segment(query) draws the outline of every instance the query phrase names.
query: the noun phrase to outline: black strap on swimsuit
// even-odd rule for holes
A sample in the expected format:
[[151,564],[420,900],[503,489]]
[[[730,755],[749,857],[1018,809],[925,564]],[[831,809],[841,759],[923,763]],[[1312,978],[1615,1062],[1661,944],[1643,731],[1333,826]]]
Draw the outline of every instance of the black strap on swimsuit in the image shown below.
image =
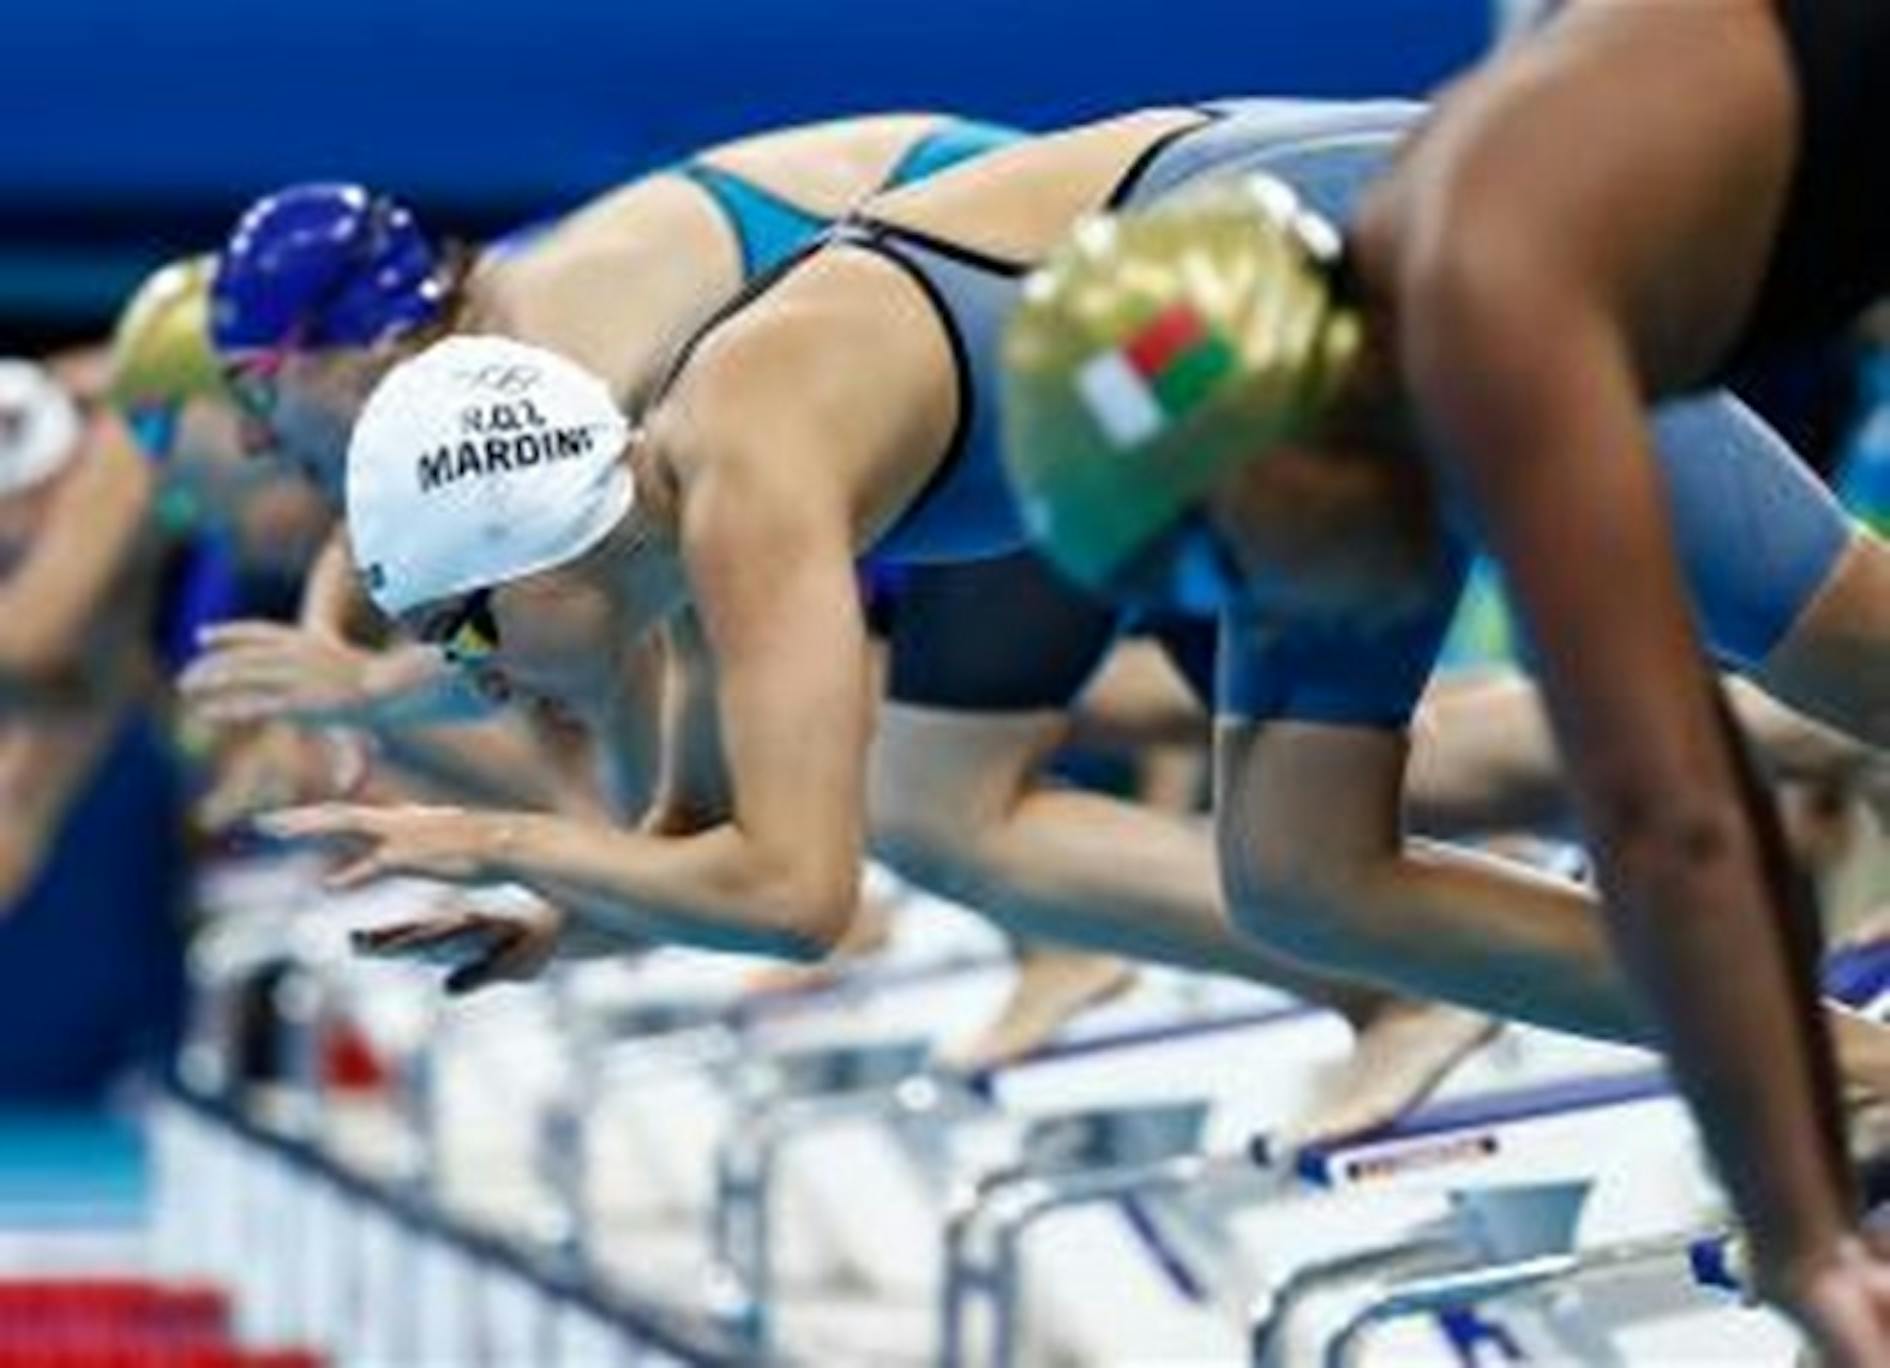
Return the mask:
[[[964,456],[975,397],[972,368],[966,343],[948,304],[930,277],[901,250],[902,243],[1001,278],[1022,279],[1037,263],[1013,260],[949,239],[857,211],[835,225],[828,239],[872,252],[903,270],[922,291],[948,341],[953,358],[958,399],[957,417],[949,447],[901,521],[916,515],[926,507],[928,496],[945,483]],[[1148,167],[1179,139],[1225,117],[1224,112],[1204,107],[1196,109],[1202,120],[1163,134],[1142,150],[1123,173],[1103,203],[1110,209],[1118,208]]]
[[830,229],[811,240],[769,269],[748,279],[740,288],[709,315],[677,350],[665,369],[660,381],[652,390],[647,407],[653,407],[667,396],[696,352],[713,331],[742,311],[777,284],[830,240],[834,232]]
[[897,247],[901,239],[968,265],[1010,277],[1021,277],[1029,268],[938,237],[903,228],[857,213],[836,225],[831,240],[877,255],[903,272],[919,289],[947,341],[952,360],[956,401],[953,429],[941,458],[889,532],[889,537],[921,515],[936,492],[946,484],[965,457],[976,395],[968,346],[950,308],[934,281]]
[[[699,348],[714,331],[754,303],[822,249],[832,245],[848,245],[876,254],[902,270],[921,290],[946,337],[953,359],[957,397],[957,415],[947,451],[899,521],[904,522],[925,506],[928,496],[945,482],[962,457],[973,399],[968,356],[963,339],[932,282],[894,247],[881,240],[897,229],[852,215],[837,222],[769,270],[753,278],[712,313],[677,351],[651,396],[651,407],[668,395]],[[948,244],[910,234],[935,250],[948,251]],[[1022,267],[994,263],[994,267],[1022,274]]]
[[898,245],[903,242],[978,269],[1009,278],[1020,278],[1034,268],[1033,263],[1019,262],[992,254],[959,242],[859,213],[837,223],[833,236],[836,241],[890,257],[899,257]]
[[[735,294],[716,309],[678,350],[652,394],[658,399],[668,392],[692,356],[712,331],[748,306],[816,252],[833,243],[842,241],[888,258],[916,277],[953,341],[956,355],[962,344],[933,288],[884,239],[901,237],[921,247],[1000,274],[1020,276],[1032,268],[1031,264],[1012,262],[951,241],[894,225],[856,211],[838,220],[773,267],[747,280]],[[1151,164],[1177,140],[1226,117],[1225,112],[1204,106],[1193,108],[1203,120],[1163,134],[1142,151],[1128,167],[1104,203],[1111,209],[1119,207]]]
[[[904,272],[921,291],[946,338],[952,355],[958,404],[954,429],[945,453],[899,520],[900,525],[921,514],[931,495],[948,481],[965,454],[975,398],[968,348],[949,306],[927,274],[901,248],[901,243],[1013,280],[1027,274],[1037,263],[1012,261],[954,241],[885,221],[857,211],[841,219],[772,268],[750,279],[727,301],[713,312],[678,350],[652,393],[652,405],[667,395],[699,348],[714,330],[748,307],[820,250],[833,245],[847,245],[878,255]],[[1128,166],[1104,202],[1111,209],[1118,208],[1150,166],[1175,142],[1227,117],[1224,111],[1198,106],[1200,121],[1166,132],[1146,146]]]
[[1104,202],[1106,211],[1119,210],[1138,187],[1153,165],[1176,143],[1228,117],[1227,111],[1209,106],[1181,106],[1201,116],[1201,121],[1171,130],[1155,139],[1129,164]]

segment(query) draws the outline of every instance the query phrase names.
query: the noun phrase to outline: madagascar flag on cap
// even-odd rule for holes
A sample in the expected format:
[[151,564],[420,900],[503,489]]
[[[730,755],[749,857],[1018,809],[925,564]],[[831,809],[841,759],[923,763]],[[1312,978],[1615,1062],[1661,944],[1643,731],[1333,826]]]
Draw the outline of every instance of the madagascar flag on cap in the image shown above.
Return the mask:
[[1084,405],[1112,444],[1123,449],[1145,443],[1193,410],[1235,367],[1235,353],[1227,341],[1212,329],[1192,306],[1184,302],[1166,308],[1115,348],[1090,358],[1076,372],[1076,385]]

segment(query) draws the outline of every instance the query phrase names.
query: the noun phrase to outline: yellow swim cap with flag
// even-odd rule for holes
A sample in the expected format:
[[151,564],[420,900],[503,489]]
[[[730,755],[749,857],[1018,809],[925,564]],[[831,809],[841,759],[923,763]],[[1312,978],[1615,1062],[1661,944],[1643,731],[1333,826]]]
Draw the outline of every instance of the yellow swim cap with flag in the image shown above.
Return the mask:
[[225,393],[220,368],[211,346],[208,325],[208,297],[213,257],[203,256],[172,262],[146,278],[120,316],[112,341],[110,398],[131,414],[156,408],[174,409],[197,397],[222,397]]
[[1180,521],[1228,471],[1309,430],[1357,356],[1362,332],[1358,315],[1337,298],[1332,274],[1340,246],[1336,232],[1275,178],[1261,176],[1216,182],[1135,211],[1087,218],[1027,282],[1005,338],[1002,412],[1007,466],[1029,531],[1053,562],[1079,582],[1105,589]]
[[[145,456],[169,469],[154,508],[158,525],[177,535],[197,530],[221,499],[202,478],[211,469],[176,459],[183,411],[193,399],[225,400],[229,397],[209,335],[209,291],[215,258],[206,255],[172,262],[147,277],[121,313],[112,341],[107,398],[119,411]],[[231,467],[226,464],[215,468],[226,481]],[[253,479],[264,471],[253,464],[248,469]]]

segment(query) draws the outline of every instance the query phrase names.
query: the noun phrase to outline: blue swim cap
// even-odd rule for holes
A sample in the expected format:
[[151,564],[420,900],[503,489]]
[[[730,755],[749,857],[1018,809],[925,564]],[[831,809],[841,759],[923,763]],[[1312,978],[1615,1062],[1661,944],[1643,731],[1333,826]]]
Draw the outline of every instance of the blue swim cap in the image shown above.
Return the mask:
[[355,184],[319,182],[293,185],[257,200],[242,216],[218,257],[212,285],[211,333],[220,353],[290,346],[302,350],[371,345],[435,319],[443,302],[437,254],[405,205]]

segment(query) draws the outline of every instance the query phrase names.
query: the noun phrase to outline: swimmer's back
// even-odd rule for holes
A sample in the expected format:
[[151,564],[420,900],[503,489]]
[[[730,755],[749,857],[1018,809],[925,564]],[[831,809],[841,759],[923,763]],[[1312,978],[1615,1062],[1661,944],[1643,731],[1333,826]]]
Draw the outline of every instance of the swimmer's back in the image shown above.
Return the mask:
[[1423,107],[1401,102],[1324,102],[1263,100],[1218,103],[1193,110],[1153,110],[1048,138],[903,193],[871,202],[839,237],[898,263],[925,290],[943,330],[952,338],[961,399],[959,421],[937,474],[874,551],[899,560],[934,560],[998,554],[1018,546],[1024,533],[1002,466],[997,403],[1002,336],[1025,274],[1089,211],[1151,202],[1210,180],[1266,171],[1287,181],[1315,208],[1342,223],[1350,219],[1365,188],[1387,163]]
[[695,156],[692,163],[726,172],[826,220],[840,219],[874,194],[901,183],[901,170],[916,148],[950,128],[962,126],[966,122],[950,116],[929,113],[879,115],[831,121],[774,131],[715,146]]
[[1008,130],[946,116],[897,114],[841,120],[772,132],[718,146],[676,166],[633,180],[545,227],[513,235],[487,256],[474,278],[464,330],[500,332],[561,351],[605,377],[619,397],[634,402],[680,342],[750,278],[770,268],[876,192],[987,152],[1019,136]]
[[[915,187],[876,198],[837,230],[821,250],[790,264],[724,311],[697,339],[708,344],[746,333],[745,347],[762,347],[768,334],[798,353],[783,361],[815,378],[832,366],[844,371],[862,418],[869,408],[926,407],[941,377],[902,374],[867,341],[872,331],[857,322],[862,298],[833,296],[883,296],[882,312],[931,317],[942,344],[923,351],[927,365],[946,367],[957,395],[955,419],[934,433],[905,428],[910,445],[886,459],[908,467],[885,484],[911,493],[890,521],[876,519],[875,555],[893,560],[946,562],[1005,553],[1022,544],[1023,530],[1002,469],[996,420],[997,370],[1002,330],[1025,274],[1088,212],[1174,190],[1211,176],[1266,169],[1294,180],[1319,207],[1346,211],[1421,110],[1413,105],[1264,101],[1219,106],[1146,110],[1001,150]],[[814,320],[850,318],[830,328]],[[858,383],[871,362],[872,384]]]

